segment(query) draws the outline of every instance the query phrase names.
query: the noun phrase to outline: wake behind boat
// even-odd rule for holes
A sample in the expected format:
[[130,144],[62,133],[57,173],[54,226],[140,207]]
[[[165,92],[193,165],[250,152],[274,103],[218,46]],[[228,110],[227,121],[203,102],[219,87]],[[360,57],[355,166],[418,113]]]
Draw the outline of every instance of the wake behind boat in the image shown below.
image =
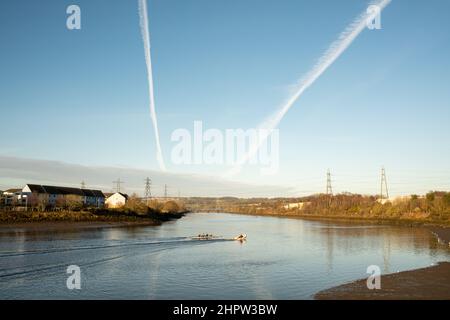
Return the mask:
[[242,241],[246,240],[247,236],[245,233],[243,234],[241,234],[233,238],[229,239],[224,238],[219,236],[216,236],[212,234],[199,234],[196,236],[191,237],[192,240],[231,240]]

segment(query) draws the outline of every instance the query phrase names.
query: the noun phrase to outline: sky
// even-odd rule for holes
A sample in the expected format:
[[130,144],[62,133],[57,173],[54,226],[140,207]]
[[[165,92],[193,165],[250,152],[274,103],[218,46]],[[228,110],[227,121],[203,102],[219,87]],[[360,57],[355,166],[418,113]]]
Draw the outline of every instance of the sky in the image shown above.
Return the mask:
[[[381,166],[385,167],[391,195],[397,195],[450,189],[450,59],[450,22],[447,18],[450,2],[446,0],[419,1],[394,0],[381,13],[381,30],[364,30],[352,44],[294,105],[279,125],[279,171],[272,175],[261,175],[257,167],[248,165],[237,175],[226,179],[222,175],[230,166],[200,164],[194,165],[176,164],[171,161],[171,151],[176,144],[170,138],[175,129],[185,128],[193,132],[194,121],[202,121],[204,129],[253,129],[286,100],[296,82],[311,69],[327,48],[352,21],[368,7],[370,1],[356,0],[327,1],[273,0],[148,0],[148,8],[155,98],[162,148],[170,181],[170,187],[183,195],[194,195],[281,196],[305,195],[325,191],[327,169],[331,170],[333,192],[379,193]],[[68,169],[49,179],[48,169],[30,176],[30,182],[77,184],[82,180],[107,189],[118,176],[112,168],[119,168],[122,181],[129,178],[128,189],[139,188],[139,182],[134,176],[136,171],[160,176],[155,150],[155,139],[148,106],[148,87],[143,45],[139,27],[138,2],[129,0],[40,0],[0,1],[0,189],[27,182],[23,175],[33,163],[50,167],[55,163],[66,164]],[[81,9],[81,30],[68,30],[66,7],[76,3]],[[108,169],[112,176],[98,177],[95,169],[75,176],[70,172],[74,167]],[[184,184],[186,175],[195,178],[189,187]],[[164,178],[154,186],[161,192]],[[209,180],[212,187],[205,190]]]

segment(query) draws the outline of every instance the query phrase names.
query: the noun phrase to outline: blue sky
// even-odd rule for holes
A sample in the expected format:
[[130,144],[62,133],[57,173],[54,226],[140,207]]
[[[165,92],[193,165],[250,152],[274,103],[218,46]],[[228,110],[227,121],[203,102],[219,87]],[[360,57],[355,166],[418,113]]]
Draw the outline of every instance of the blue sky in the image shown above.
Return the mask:
[[[260,176],[255,168],[246,168],[235,180],[259,184],[291,186],[300,194],[324,191],[326,169],[331,169],[335,191],[378,193],[380,167],[385,165],[392,194],[424,192],[431,189],[450,189],[450,89],[450,22],[447,18],[450,2],[446,0],[418,1],[394,0],[382,13],[382,30],[364,30],[348,49],[297,102],[280,124],[280,172],[273,177]],[[111,166],[157,170],[153,132],[149,115],[146,70],[136,1],[121,0],[33,1],[0,1],[0,135],[0,155],[45,160],[54,160],[88,166]],[[331,1],[267,0],[149,0],[148,8],[155,87],[155,96],[163,150],[169,172],[220,175],[225,168],[214,166],[181,166],[170,163],[171,133],[178,128],[192,129],[194,120],[201,120],[206,128],[253,128],[288,97],[290,86],[305,74],[345,27],[368,6],[369,1],[353,0]],[[66,6],[76,3],[81,8],[82,30],[70,31],[66,28]],[[2,177],[1,185],[10,185],[14,176]]]

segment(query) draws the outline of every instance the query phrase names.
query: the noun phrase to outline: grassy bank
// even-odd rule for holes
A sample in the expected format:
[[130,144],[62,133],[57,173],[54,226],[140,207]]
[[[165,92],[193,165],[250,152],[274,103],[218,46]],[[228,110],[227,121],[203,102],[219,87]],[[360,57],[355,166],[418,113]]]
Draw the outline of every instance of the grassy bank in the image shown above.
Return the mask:
[[131,214],[124,214],[120,212],[115,212],[111,210],[111,211],[99,213],[95,213],[88,211],[43,211],[45,212],[37,211],[0,211],[0,224],[35,222],[49,222],[51,221],[55,222],[59,221],[64,222],[82,222],[99,221],[104,222],[127,221],[154,220],[149,217],[140,216]]
[[166,201],[159,201],[153,200],[146,203],[133,194],[128,200],[125,205],[119,208],[97,208],[83,207],[80,203],[76,203],[62,207],[38,207],[40,206],[26,208],[18,206],[0,207],[0,225],[11,224],[36,223],[45,222],[125,222],[134,223],[159,224],[165,221],[181,218],[187,211],[182,203],[170,200]]
[[169,220],[181,218],[187,211],[169,212],[164,212],[148,208],[144,211],[135,211],[125,208],[121,209],[90,209],[75,211],[66,210],[54,211],[24,211],[0,210],[0,226],[7,224],[51,222],[116,222],[145,223],[156,225]]

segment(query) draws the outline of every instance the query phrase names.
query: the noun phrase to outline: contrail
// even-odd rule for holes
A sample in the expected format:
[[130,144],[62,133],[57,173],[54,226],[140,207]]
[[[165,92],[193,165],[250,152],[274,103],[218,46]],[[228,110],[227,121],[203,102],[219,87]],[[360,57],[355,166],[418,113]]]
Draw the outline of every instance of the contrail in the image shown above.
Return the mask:
[[333,42],[313,67],[295,86],[295,91],[292,95],[278,110],[259,125],[258,128],[262,129],[263,135],[259,138],[258,143],[253,144],[250,149],[237,163],[228,173],[229,176],[240,172],[241,168],[247,161],[253,157],[270,135],[272,130],[276,128],[287,112],[300,97],[308,87],[310,87],[335,61],[350,45],[366,27],[367,21],[373,20],[392,0],[381,0],[379,1],[372,1],[370,5],[378,6],[380,12],[373,12],[369,13],[365,12],[361,14],[339,35],[338,39]]
[[149,28],[148,24],[147,7],[147,0],[138,0],[140,23],[140,27],[144,46],[145,58],[147,69],[147,74],[149,91],[149,95],[150,113],[154,129],[157,156],[157,160],[159,164],[160,169],[164,171],[166,170],[161,148],[160,141],[158,125],[155,106],[153,85],[152,66],[151,62],[150,43]]

